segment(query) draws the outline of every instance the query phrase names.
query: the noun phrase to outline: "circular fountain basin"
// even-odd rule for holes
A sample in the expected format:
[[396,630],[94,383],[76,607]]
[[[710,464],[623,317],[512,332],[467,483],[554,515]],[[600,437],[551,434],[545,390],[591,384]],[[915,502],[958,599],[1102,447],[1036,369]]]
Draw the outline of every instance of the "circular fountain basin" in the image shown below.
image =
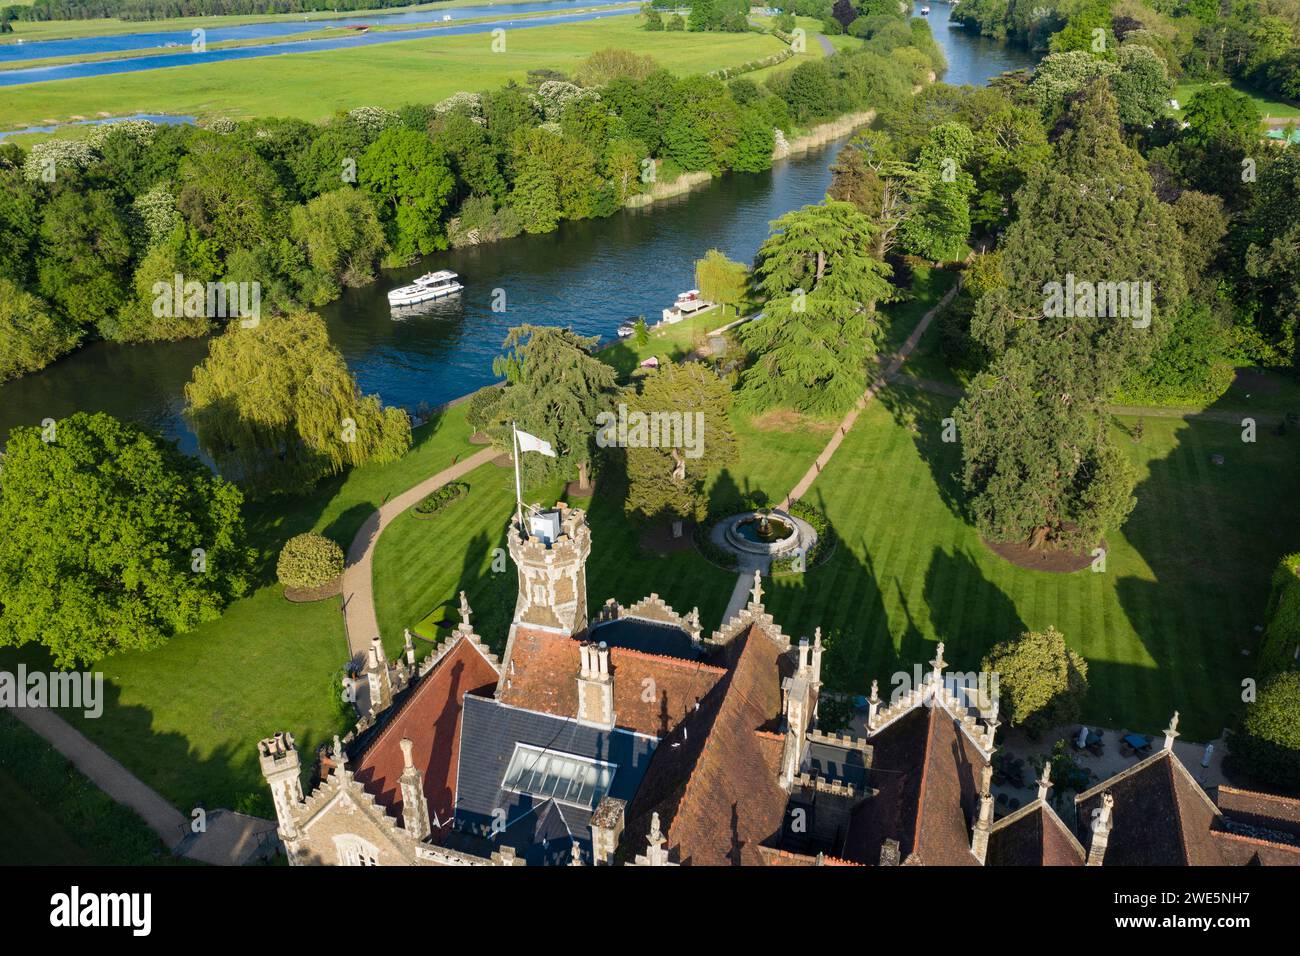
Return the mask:
[[751,554],[773,556],[796,550],[800,545],[800,529],[794,518],[785,513],[776,510],[769,512],[747,512],[724,520],[724,536],[728,545],[737,550]]

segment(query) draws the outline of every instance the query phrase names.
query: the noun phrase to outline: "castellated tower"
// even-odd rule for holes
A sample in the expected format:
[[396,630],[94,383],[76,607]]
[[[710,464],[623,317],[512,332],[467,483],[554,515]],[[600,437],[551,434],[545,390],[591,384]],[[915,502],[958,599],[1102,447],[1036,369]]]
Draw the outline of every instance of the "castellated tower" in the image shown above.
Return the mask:
[[591,536],[584,511],[561,502],[551,509],[527,508],[523,516],[524,525],[521,530],[518,516],[512,517],[507,535],[509,552],[518,570],[518,599],[503,662],[508,677],[516,630],[520,627],[573,635],[584,632],[588,625],[585,565],[591,549]]
[[574,635],[587,628],[585,564],[590,553],[591,538],[584,510],[570,508],[562,502],[549,510],[530,509],[524,516],[526,531],[521,535],[517,517],[512,519],[508,534],[509,551],[518,571],[518,595],[513,624]]

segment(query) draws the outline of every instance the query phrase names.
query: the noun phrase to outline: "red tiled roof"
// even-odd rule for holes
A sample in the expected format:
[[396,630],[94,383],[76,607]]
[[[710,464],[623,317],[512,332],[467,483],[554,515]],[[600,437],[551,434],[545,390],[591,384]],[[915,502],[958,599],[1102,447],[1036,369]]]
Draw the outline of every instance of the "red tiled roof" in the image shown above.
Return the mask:
[[783,736],[762,732],[775,726],[781,715],[781,679],[791,671],[791,664],[781,647],[754,625],[728,643],[725,654],[732,665],[697,710],[658,746],[642,785],[629,809],[625,834],[638,852],[652,812],[658,812],[674,859],[684,865],[755,865],[767,862],[760,846],[780,832],[788,797],[778,782]]
[[[698,662],[649,654],[626,648],[610,648],[610,669],[613,677],[616,726],[657,737],[665,737],[705,697],[725,672],[724,668]],[[507,673],[498,698],[513,706],[565,717],[577,715],[577,680],[580,668],[579,641],[568,636],[522,627],[517,630],[512,655],[513,673]],[[654,690],[654,700],[645,700],[647,689]]]
[[456,788],[457,758],[463,700],[466,693],[493,687],[498,679],[497,672],[469,639],[461,638],[413,688],[357,763],[354,776],[381,806],[400,818],[402,811],[402,799],[399,781],[404,765],[400,742],[405,737],[413,741],[413,763],[423,774],[423,784],[432,823],[435,817],[445,825],[451,822]]
[[1242,790],[1221,784],[1216,791],[1216,803],[1223,814],[1235,821],[1300,836],[1300,798]]
[[997,822],[990,834],[987,864],[997,866],[1082,866],[1086,861],[1086,853],[1056,814],[1044,803],[1036,801]]
[[854,810],[844,852],[852,859],[869,864],[878,863],[882,846],[887,839],[897,839],[902,860],[931,865],[979,865],[970,851],[970,824],[975,814],[979,778],[987,760],[946,710],[936,706],[918,708],[870,738],[874,758],[868,783],[878,792]]
[[1221,865],[1225,863],[1220,843],[1211,835],[1218,816],[1208,798],[1170,751],[1162,750],[1129,769],[1082,794],[1076,800],[1076,829],[1082,840],[1105,791],[1115,799],[1112,826],[1103,865]]

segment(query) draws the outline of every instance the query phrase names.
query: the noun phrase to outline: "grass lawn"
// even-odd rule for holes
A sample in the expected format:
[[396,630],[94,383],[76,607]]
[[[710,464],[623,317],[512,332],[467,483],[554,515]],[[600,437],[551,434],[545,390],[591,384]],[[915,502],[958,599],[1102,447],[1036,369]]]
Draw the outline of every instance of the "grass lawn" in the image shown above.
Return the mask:
[[[1283,100],[1271,98],[1235,82],[1232,87],[1249,96],[1263,118],[1300,118],[1300,105]],[[1174,97],[1184,108],[1194,93],[1210,84],[1204,83],[1186,83],[1176,85]]]
[[[615,46],[654,56],[665,67],[684,75],[737,65],[778,52],[785,46],[773,36],[756,33],[650,33],[639,28],[637,18],[628,16],[592,22],[516,28],[507,31],[505,52],[492,54],[490,34],[426,38],[355,49],[268,57],[252,61],[216,63],[91,78],[53,81],[9,87],[0,103],[0,128],[12,128],[99,114],[166,113],[235,117],[292,116],[318,122],[339,110],[365,105],[393,108],[412,102],[435,102],[457,91],[492,89],[512,79],[523,82],[529,69],[542,67],[570,71],[595,50]],[[798,56],[781,65],[797,65]]]
[[[413,450],[395,464],[359,469],[321,484],[312,495],[251,505],[246,511],[251,540],[261,553],[260,585],[254,594],[232,605],[221,619],[178,637],[159,650],[110,656],[97,666],[105,675],[106,706],[102,718],[87,721],[78,711],[63,715],[186,814],[195,806],[245,808],[268,815],[270,810],[255,754],[255,741],[277,730],[288,729],[296,734],[306,764],[315,745],[350,726],[352,721],[338,704],[332,682],[349,656],[338,599],[291,605],[274,579],[274,562],[283,541],[302,530],[317,530],[347,546],[368,514],[386,499],[449,465],[454,457],[469,452],[463,406],[451,409],[436,421],[416,430]],[[43,650],[0,650],[0,668],[11,669],[19,658],[48,670]]]
[[[792,634],[820,624],[828,638],[827,679],[837,689],[864,691],[875,677],[888,689],[891,676],[933,656],[934,641],[945,640],[947,660],[958,670],[975,669],[990,646],[1025,629],[1055,625],[1089,661],[1091,688],[1084,715],[1088,721],[1152,732],[1161,729],[1174,709],[1182,711],[1184,732],[1193,740],[1215,738],[1240,705],[1240,679],[1250,674],[1251,659],[1241,652],[1253,647],[1272,565],[1300,536],[1300,516],[1278,506],[1300,493],[1295,436],[1261,435],[1256,445],[1242,445],[1237,427],[1148,418],[1142,443],[1134,444],[1119,423],[1116,437],[1140,470],[1137,507],[1121,533],[1110,535],[1106,571],[1061,575],[1019,569],[992,554],[958,512],[959,445],[940,442],[940,422],[954,401],[909,389],[887,389],[866,411],[807,496],[824,507],[843,543],[830,561],[801,578],[780,578],[772,586],[768,607]],[[1208,462],[1215,451],[1228,459],[1222,468]]]
[[11,715],[0,710],[0,861],[7,865],[133,865],[170,864],[178,862],[137,814],[113,801],[48,744]]

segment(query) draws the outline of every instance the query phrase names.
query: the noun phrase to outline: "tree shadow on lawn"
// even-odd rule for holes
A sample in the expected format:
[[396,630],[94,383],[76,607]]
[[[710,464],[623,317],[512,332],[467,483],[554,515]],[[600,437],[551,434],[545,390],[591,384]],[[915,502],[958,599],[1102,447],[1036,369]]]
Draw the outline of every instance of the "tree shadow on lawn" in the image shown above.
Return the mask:
[[1028,629],[1014,603],[1000,587],[985,577],[974,559],[963,550],[948,551],[935,546],[925,575],[924,600],[936,639],[945,642],[945,657],[960,671],[979,669],[982,658],[993,645],[1017,637]]
[[[1262,622],[1271,573],[1276,561],[1300,540],[1300,512],[1287,504],[1300,496],[1300,434],[1259,428],[1254,442],[1244,442],[1240,425],[1185,421],[1176,426],[1172,451],[1147,463],[1148,475],[1135,489],[1137,504],[1123,528],[1124,537],[1151,573],[1121,577],[1116,586],[1117,599],[1155,666],[1144,669],[1090,661],[1090,683],[1095,687],[1103,677],[1122,695],[1125,717],[1148,733],[1163,727],[1176,708],[1184,716],[1184,731],[1194,739],[1210,740],[1242,713],[1242,678],[1260,678],[1255,666],[1259,635],[1253,628]],[[1147,443],[1158,438],[1149,418],[1144,437]]]
[[897,425],[908,431],[921,458],[929,468],[942,501],[954,515],[971,525],[961,478],[962,467],[960,434],[957,441],[947,442],[943,440],[947,419],[952,418],[958,400],[951,396],[938,394],[905,384],[893,383],[880,390],[876,397],[890,413]]
[[[507,557],[504,570],[494,570],[491,565],[494,546],[486,532],[480,531],[471,538],[463,554],[461,572],[453,593],[426,616],[421,630],[427,634],[435,627],[438,639],[448,635],[460,622],[460,593],[464,591],[471,611],[470,623],[474,630],[493,651],[499,653],[503,650],[513,614],[517,592],[517,576],[514,563]],[[495,547],[506,547],[504,526]]]

